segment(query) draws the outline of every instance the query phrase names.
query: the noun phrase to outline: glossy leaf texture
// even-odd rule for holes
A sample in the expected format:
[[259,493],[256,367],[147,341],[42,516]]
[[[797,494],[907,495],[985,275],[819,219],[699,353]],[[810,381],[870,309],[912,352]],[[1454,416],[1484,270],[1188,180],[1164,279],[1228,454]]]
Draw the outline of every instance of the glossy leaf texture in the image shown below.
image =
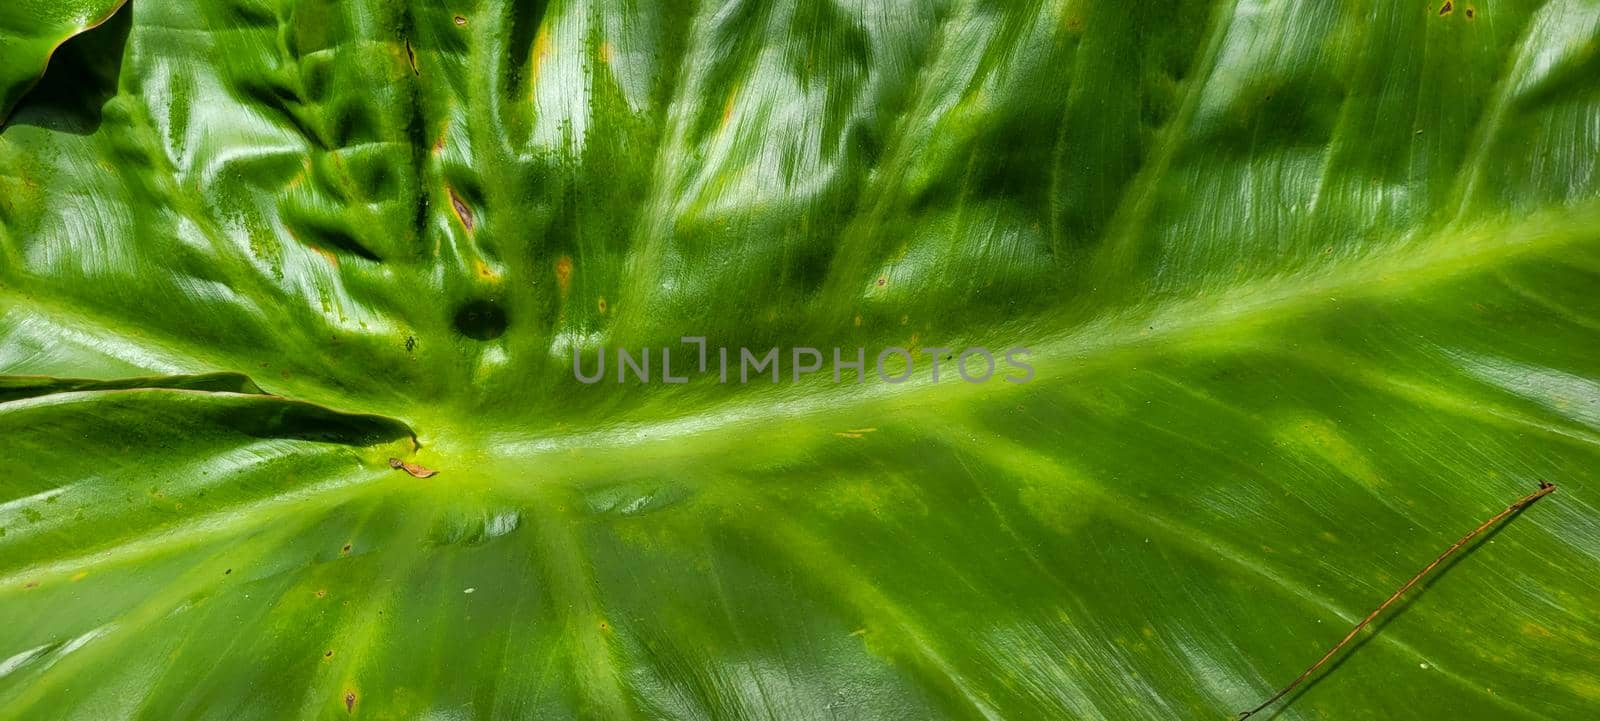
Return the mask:
[[38,80],[55,50],[69,38],[107,21],[124,0],[14,0],[0,7],[0,120],[4,119],[19,98]]
[[[65,44],[0,135],[0,719],[1222,719],[1271,695],[1450,541],[1547,479],[1561,488],[1451,563],[1276,715],[1285,719],[1570,719],[1600,715],[1600,71],[1600,5],[1590,1],[1442,3],[1235,1],[1154,3],[1023,0],[705,0],[701,2],[296,0],[133,0],[113,20]],[[1030,348],[1032,383],[933,381],[928,352],[907,384],[833,382],[826,370],[794,382],[577,382],[571,355],[668,347],[687,360],[686,335],[728,348]],[[26,1],[0,13],[36,41],[2,40],[7,74],[66,26]],[[439,472],[419,479],[389,461]]]

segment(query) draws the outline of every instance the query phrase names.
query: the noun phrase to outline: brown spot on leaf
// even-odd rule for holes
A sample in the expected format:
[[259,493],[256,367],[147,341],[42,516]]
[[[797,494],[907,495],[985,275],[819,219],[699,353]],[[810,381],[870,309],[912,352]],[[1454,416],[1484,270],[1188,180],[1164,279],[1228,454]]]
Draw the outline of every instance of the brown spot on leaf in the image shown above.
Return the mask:
[[878,287],[883,287],[887,285],[888,279],[885,277],[881,276],[875,280]]
[[1476,11],[1475,7],[1471,6],[1467,6],[1465,9],[1465,15],[1466,19],[1471,20],[1475,19]]
[[444,151],[449,133],[450,124],[448,120],[445,121],[438,137],[434,142],[432,147],[432,151],[435,155],[439,155]]
[[398,458],[391,458],[387,461],[390,467],[397,470],[402,470],[414,477],[422,479],[430,478],[438,472],[419,465],[403,461]]
[[734,115],[738,94],[736,89],[730,93],[725,104],[722,115],[721,122],[722,126],[726,127],[729,123]]
[[462,27],[466,26],[467,22],[467,18],[461,15],[457,15],[453,18],[455,25]]
[[563,255],[556,259],[554,268],[557,284],[560,295],[564,300],[570,287],[570,282],[573,269],[573,263],[570,256]]
[[409,66],[415,75],[420,76],[420,71],[417,62],[416,54],[412,45],[408,39],[404,42]]
[[601,297],[598,301],[597,305],[599,313],[602,315],[606,314],[608,309],[608,304],[605,298]]
[[315,596],[320,599],[326,597],[327,593],[326,589],[319,589],[315,592]]
[[341,550],[341,555],[347,555],[351,552],[352,548],[352,543],[345,543]]
[[499,281],[501,276],[499,272],[492,268],[488,263],[481,259],[474,260],[474,269],[479,277],[491,281]]
[[458,219],[469,233],[473,231],[475,227],[475,218],[470,208],[459,195],[455,192],[453,188],[447,188],[452,207]]
[[347,712],[348,713],[353,712],[353,708],[357,700],[357,697],[354,691],[347,691],[344,697],[344,702]]
[[1448,15],[1453,12],[1454,8],[1452,0],[1446,0],[1441,7],[1438,14],[1442,16]]
[[31,589],[36,587],[39,585],[37,581],[28,581],[23,586],[24,589]]
[[319,255],[336,268],[339,266],[339,261],[336,255],[330,251],[317,246],[311,245],[310,249]]
[[332,650],[327,650],[324,654],[325,659],[326,658],[330,658],[334,655],[334,651]]
[[224,571],[224,575],[231,575],[233,569],[229,568]]

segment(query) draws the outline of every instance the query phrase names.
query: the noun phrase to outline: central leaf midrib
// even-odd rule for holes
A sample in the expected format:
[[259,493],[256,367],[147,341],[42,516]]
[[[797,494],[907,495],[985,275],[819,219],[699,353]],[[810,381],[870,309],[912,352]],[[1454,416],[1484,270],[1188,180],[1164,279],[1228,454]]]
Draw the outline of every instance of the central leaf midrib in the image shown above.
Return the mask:
[[[1037,376],[1032,383],[1058,381],[1098,371],[1121,355],[1205,340],[1217,328],[1266,330],[1291,318],[1359,301],[1390,301],[1448,281],[1466,277],[1566,245],[1594,242],[1600,235],[1600,202],[1537,216],[1517,222],[1448,228],[1432,236],[1377,252],[1324,271],[1224,288],[1195,288],[1183,298],[1125,308],[1029,344]],[[793,419],[826,414],[844,415],[871,403],[953,403],[980,394],[985,396],[1028,388],[1029,384],[985,383],[929,383],[925,372],[905,384],[822,385],[831,378],[817,380],[813,392],[797,397],[786,387],[753,391],[748,398],[663,420],[635,421],[624,416],[593,430],[555,435],[534,435],[523,429],[489,428],[477,434],[483,448],[498,455],[535,456],[572,450],[627,447],[658,442],[671,443],[719,432],[745,433],[769,419]],[[482,418],[461,427],[485,427]]]
[[[1220,300],[1190,299],[1141,313],[1136,309],[1063,333],[1034,346],[1042,383],[1100,371],[1119,356],[1191,340],[1218,326],[1268,325],[1321,305],[1365,297],[1388,297],[1489,268],[1523,256],[1577,242],[1591,242],[1600,223],[1600,204],[1592,204],[1550,217],[1535,217],[1524,222],[1447,231],[1405,253],[1377,255],[1317,277],[1236,287]],[[450,423],[450,429],[416,426],[427,444],[430,431],[447,439],[424,448],[428,461],[445,473],[472,475],[474,457],[485,453],[501,464],[528,462],[550,454],[622,448],[665,451],[690,457],[698,452],[686,438],[749,433],[776,419],[790,420],[826,414],[848,414],[870,404],[926,403],[929,399],[949,403],[979,394],[1027,388],[1005,384],[909,385],[845,386],[782,401],[761,397],[667,420],[644,423],[618,423],[599,430],[537,437],[522,430],[491,430],[456,437],[449,431],[474,427],[475,423]],[[125,539],[124,549],[140,548],[149,551],[183,544],[183,528],[162,534],[152,549],[150,534]],[[126,552],[92,555],[50,565],[56,569],[127,557]],[[343,493],[298,495],[294,505],[318,505],[347,497]],[[603,476],[610,460],[593,459],[588,476]],[[207,516],[185,528],[214,528]],[[239,508],[216,514],[239,521]],[[1386,275],[1396,282],[1374,283],[1374,278]],[[31,568],[19,571],[42,574],[47,569]],[[501,491],[515,496],[516,489],[501,487]]]

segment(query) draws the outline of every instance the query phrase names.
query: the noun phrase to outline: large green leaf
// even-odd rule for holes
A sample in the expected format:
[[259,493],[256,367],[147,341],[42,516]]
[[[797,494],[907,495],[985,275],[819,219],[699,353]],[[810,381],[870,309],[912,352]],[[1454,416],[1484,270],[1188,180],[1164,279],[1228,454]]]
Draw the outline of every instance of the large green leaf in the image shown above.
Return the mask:
[[[0,711],[2,719],[567,718],[626,719],[1221,719],[1270,695],[1446,544],[1544,479],[1562,489],[1471,548],[1281,711],[1281,719],[1574,719],[1600,716],[1600,292],[1600,5],[1588,1],[1447,3],[1238,1],[1160,3],[1009,0],[732,0],[699,2],[291,0],[135,1],[111,22],[68,43],[0,131],[0,374]],[[1031,347],[1032,383],[932,381],[925,354],[911,383],[832,383],[826,371],[793,383],[578,383],[571,351],[673,346],[685,335],[729,347]],[[5,94],[44,67],[41,48],[80,28],[25,2],[0,12],[35,40],[1,38]],[[389,460],[439,471],[420,479]]]
[[4,119],[18,99],[37,81],[56,49],[67,39],[106,21],[125,0],[10,0],[0,7],[0,120]]

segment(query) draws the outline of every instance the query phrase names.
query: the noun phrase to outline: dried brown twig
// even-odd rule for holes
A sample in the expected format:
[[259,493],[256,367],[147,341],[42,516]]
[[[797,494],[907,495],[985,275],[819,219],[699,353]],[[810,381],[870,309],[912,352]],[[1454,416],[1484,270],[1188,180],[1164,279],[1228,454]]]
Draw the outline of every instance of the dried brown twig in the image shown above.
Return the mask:
[[1240,712],[1236,718],[1241,721],[1267,708],[1290,693],[1329,661],[1379,615],[1443,562],[1480,534],[1493,527],[1523,508],[1556,490],[1556,485],[1541,481],[1539,489],[1518,500],[1461,538],[1415,575],[1354,627],[1347,635],[1293,681],[1264,702],[1251,710]]

